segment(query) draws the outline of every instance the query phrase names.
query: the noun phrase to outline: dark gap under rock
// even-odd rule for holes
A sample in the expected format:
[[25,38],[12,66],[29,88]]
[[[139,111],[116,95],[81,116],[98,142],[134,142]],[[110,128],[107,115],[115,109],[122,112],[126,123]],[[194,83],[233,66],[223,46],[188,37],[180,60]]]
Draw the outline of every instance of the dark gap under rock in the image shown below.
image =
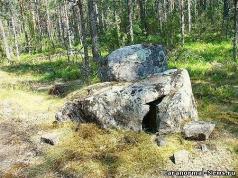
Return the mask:
[[205,141],[206,139],[206,135],[201,133],[196,136],[190,137],[185,137],[186,140],[192,141],[196,140],[197,141]]
[[142,124],[142,129],[147,132],[156,133],[158,130],[157,129],[159,125],[159,123],[157,123],[157,117],[158,113],[157,109],[157,105],[162,102],[162,101],[165,96],[166,95],[164,95],[160,97],[156,100],[149,103],[146,103],[150,106],[149,111],[143,119]]

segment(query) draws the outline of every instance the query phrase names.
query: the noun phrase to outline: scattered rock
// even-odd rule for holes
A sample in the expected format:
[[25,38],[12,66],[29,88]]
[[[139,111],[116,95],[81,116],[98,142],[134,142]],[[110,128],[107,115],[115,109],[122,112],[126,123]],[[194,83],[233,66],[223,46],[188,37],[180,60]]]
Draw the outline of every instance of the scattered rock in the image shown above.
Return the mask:
[[201,144],[200,147],[202,152],[206,152],[209,151],[206,145],[207,144]]
[[87,97],[75,99],[66,103],[64,107],[56,114],[56,120],[63,121],[70,119],[83,123],[84,122],[92,122],[96,123],[104,128],[112,127],[130,129],[135,131],[150,130],[158,131],[162,133],[179,132],[182,130],[184,123],[188,121],[197,120],[198,116],[193,95],[189,76],[186,70],[173,69],[159,74],[154,75],[144,80],[133,83],[128,82],[122,83],[113,83],[110,85],[98,90],[91,95]]
[[52,145],[55,145],[59,143],[60,138],[60,134],[58,133],[47,133],[43,135],[42,135],[40,139],[41,142],[44,143]]
[[66,83],[60,82],[56,82],[56,84],[55,84],[49,88],[48,93],[50,95],[61,96],[65,94],[69,89],[73,87],[80,86],[82,85],[82,81],[80,80],[72,80],[74,81],[70,81]]
[[189,123],[184,126],[183,132],[186,138],[194,140],[198,140],[202,141],[203,140],[207,140],[214,129],[216,125],[208,122],[200,121],[194,121]]
[[173,162],[176,164],[185,164],[189,162],[189,152],[185,150],[181,150],[176,152],[173,154]]
[[164,138],[162,137],[156,137],[155,142],[156,140],[157,145],[160,147],[166,146],[166,142]]
[[53,87],[51,86],[42,86],[36,89],[38,92],[44,92],[48,91]]
[[67,86],[67,85],[63,83],[59,83],[54,85],[49,89],[48,94],[51,95],[60,96],[64,94],[66,92]]
[[127,46],[116,50],[109,55],[108,58],[108,77],[110,81],[133,81],[141,79],[146,77],[152,74],[159,73],[164,71],[167,70],[167,58],[164,50],[162,46],[160,45],[153,45],[137,44],[135,45]]

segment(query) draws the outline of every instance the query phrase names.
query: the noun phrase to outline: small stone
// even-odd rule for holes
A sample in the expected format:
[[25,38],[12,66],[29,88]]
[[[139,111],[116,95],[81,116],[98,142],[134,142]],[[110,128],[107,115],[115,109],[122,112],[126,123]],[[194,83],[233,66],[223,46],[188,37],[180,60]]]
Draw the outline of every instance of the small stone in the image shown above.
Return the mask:
[[200,148],[202,152],[206,152],[209,151],[209,150],[206,145],[207,144],[202,144],[201,143]]
[[48,91],[53,87],[51,86],[42,86],[38,88],[37,89],[38,92],[43,92]]
[[42,135],[40,139],[41,142],[44,143],[52,145],[54,145],[58,144],[59,140],[59,134],[55,133],[47,133],[43,135]]
[[158,137],[157,136],[155,140],[156,142],[159,147],[163,147],[166,146],[166,142],[164,138]]
[[194,140],[198,140],[202,141],[203,140],[207,140],[214,129],[216,125],[208,122],[200,121],[192,121],[184,126],[183,131],[184,134],[186,138],[192,139]]
[[189,159],[189,152],[185,150],[181,150],[179,151],[174,153],[173,156],[173,160],[175,164],[181,164],[188,163]]

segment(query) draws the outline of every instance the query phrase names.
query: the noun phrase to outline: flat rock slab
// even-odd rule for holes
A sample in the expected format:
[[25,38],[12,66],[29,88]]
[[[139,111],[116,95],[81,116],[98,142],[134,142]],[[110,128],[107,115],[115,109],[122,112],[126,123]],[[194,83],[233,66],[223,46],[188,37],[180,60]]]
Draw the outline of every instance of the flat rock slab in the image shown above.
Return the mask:
[[108,58],[108,77],[110,81],[134,81],[145,78],[146,77],[152,74],[159,73],[164,71],[167,70],[167,58],[165,52],[165,51],[161,45],[153,45],[137,44],[135,45],[127,46],[116,50],[109,55]]
[[146,79],[136,82],[112,83],[112,85],[108,85],[96,91],[91,95],[83,98],[76,98],[72,101],[67,102],[64,106],[56,115],[56,120],[60,121],[71,120],[75,120],[82,123],[85,122],[93,122],[104,128],[112,127],[119,128],[128,129],[136,131],[146,130],[148,128],[162,133],[179,132],[182,130],[184,123],[198,119],[198,117],[194,99],[191,87],[190,79],[187,70],[173,69],[162,73],[154,75]]
[[208,122],[200,121],[194,121],[185,125],[183,129],[183,132],[186,138],[194,140],[207,140],[214,129],[216,125]]

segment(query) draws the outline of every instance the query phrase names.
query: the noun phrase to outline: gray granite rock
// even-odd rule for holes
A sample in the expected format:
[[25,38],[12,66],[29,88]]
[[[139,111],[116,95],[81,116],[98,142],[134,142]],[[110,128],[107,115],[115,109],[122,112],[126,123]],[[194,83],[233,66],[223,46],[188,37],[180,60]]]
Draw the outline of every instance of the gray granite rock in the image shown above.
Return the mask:
[[69,120],[67,119],[75,120],[79,122],[94,122],[104,128],[113,127],[126,129],[130,129],[135,131],[148,130],[158,131],[162,133],[180,132],[183,127],[183,124],[188,121],[197,120],[198,117],[194,99],[191,87],[190,79],[187,70],[182,70],[175,69],[154,75],[146,79],[137,82],[113,83],[95,92],[91,95],[87,97],[75,99],[66,103],[62,109],[56,114],[56,120],[60,121]]
[[162,46],[160,45],[153,45],[137,44],[135,45],[127,46],[116,50],[109,55],[108,58],[108,77],[110,81],[133,81],[137,80],[142,79],[152,74],[159,73],[164,71],[167,70],[167,58],[164,50]]
[[189,152],[185,150],[181,150],[176,152],[173,154],[173,162],[176,164],[185,164],[189,162]]
[[183,132],[186,138],[190,139],[199,140],[207,140],[214,129],[216,125],[208,122],[200,121],[194,121],[185,125],[183,129]]

